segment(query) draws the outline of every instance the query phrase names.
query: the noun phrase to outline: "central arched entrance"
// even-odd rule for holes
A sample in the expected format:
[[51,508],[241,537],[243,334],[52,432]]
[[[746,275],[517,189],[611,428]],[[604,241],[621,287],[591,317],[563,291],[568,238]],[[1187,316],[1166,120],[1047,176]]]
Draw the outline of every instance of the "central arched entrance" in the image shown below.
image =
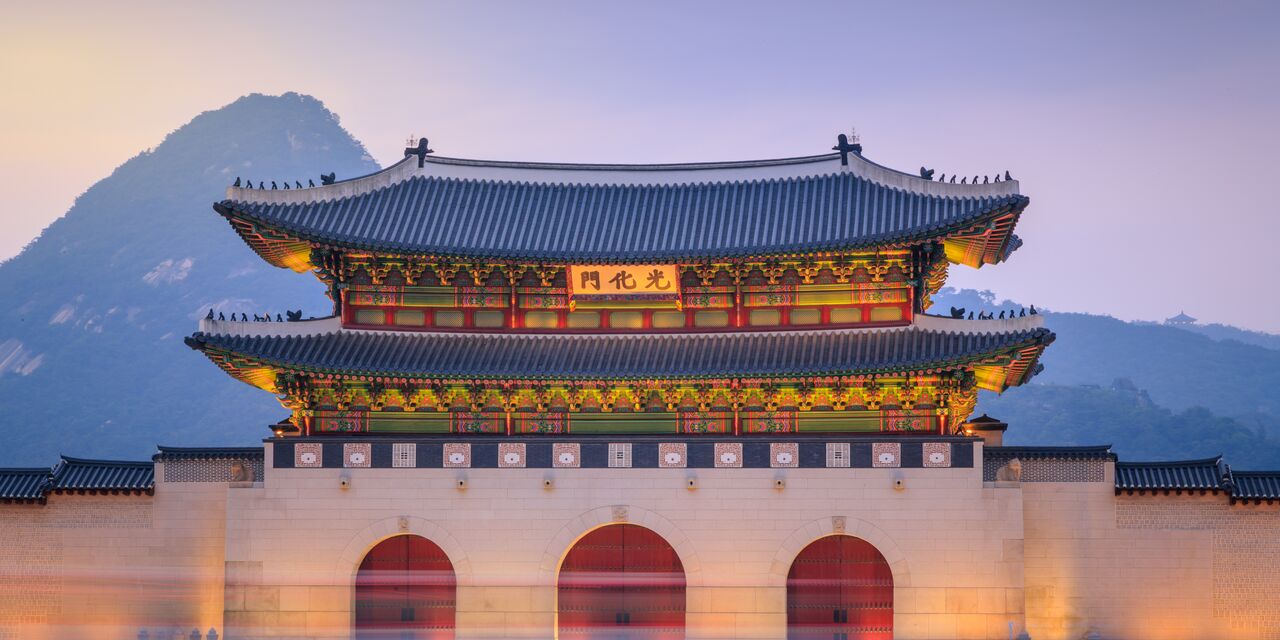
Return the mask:
[[356,578],[355,613],[355,637],[359,640],[449,640],[454,639],[456,592],[456,577],[451,563],[440,547],[425,538],[414,535],[400,535],[386,539],[370,550],[361,563]]
[[868,542],[851,536],[833,535],[816,540],[801,551],[792,564],[787,579],[787,614],[788,638],[794,640],[891,640],[893,633],[893,579],[891,569],[881,553]]
[[682,563],[672,546],[652,530],[632,524],[613,524],[597,529],[584,536],[570,549],[561,566],[558,581],[558,627],[560,640],[601,639],[677,640],[684,637],[685,617],[685,577]]

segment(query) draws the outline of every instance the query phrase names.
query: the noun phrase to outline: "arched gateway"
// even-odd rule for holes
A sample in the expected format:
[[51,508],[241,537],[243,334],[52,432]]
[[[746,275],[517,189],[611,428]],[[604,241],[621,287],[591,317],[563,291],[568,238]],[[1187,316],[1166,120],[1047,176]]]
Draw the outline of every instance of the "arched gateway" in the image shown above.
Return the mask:
[[414,535],[400,535],[386,539],[371,549],[362,561],[357,574],[355,604],[355,637],[359,640],[444,640],[453,638],[455,625],[456,579],[452,564],[440,547],[425,538]]
[[881,553],[868,542],[851,536],[833,535],[818,539],[803,549],[792,563],[787,580],[787,614],[788,638],[794,640],[891,640],[893,633],[893,576],[889,565]]
[[683,638],[685,623],[685,577],[682,563],[672,546],[656,533],[646,528],[629,523],[603,526],[587,534],[572,547],[562,563],[558,580],[558,626],[560,640],[573,640],[590,638],[672,640]]

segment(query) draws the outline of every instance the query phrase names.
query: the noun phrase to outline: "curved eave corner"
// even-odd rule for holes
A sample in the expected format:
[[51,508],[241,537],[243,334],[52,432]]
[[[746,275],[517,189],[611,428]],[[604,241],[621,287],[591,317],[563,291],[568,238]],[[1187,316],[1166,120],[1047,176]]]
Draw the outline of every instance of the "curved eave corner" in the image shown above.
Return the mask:
[[277,367],[262,362],[230,351],[214,347],[198,334],[184,338],[184,342],[189,348],[202,353],[212,362],[229,375],[240,381],[260,389],[273,393],[279,393],[276,385]]
[[949,262],[977,268],[990,264],[997,264],[1004,261],[1024,243],[1013,231],[1022,213],[1031,201],[1028,197],[1019,195],[1013,203],[1003,207],[984,219],[982,223],[960,232],[949,235],[943,239],[944,252]]
[[271,265],[301,273],[312,270],[314,266],[311,261],[311,243],[304,239],[271,226],[262,224],[237,212],[229,201],[213,204],[214,210],[224,217],[243,241],[256,253]]
[[1056,334],[1046,330],[1042,335],[1022,346],[1016,347],[1012,350],[1012,358],[1007,362],[994,365],[975,365],[974,369],[976,384],[982,389],[1002,393],[1010,387],[1021,386],[1043,370],[1043,366],[1039,361],[1044,351],[1056,338]]

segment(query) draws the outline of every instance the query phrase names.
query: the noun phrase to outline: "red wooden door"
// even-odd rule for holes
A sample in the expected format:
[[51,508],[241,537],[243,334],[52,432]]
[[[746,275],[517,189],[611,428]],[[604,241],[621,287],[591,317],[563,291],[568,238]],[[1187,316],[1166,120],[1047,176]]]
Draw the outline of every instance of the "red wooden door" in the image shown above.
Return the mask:
[[566,556],[560,571],[558,588],[559,636],[560,640],[597,639],[677,640],[684,637],[685,615],[685,579],[682,563],[672,547],[654,531],[636,525],[619,524],[604,527],[591,532],[578,541]]
[[870,543],[850,536],[837,535],[822,538],[810,544],[797,557],[790,568],[787,584],[787,606],[788,638],[796,640],[891,640],[893,621],[893,582],[890,567],[879,552]]
[[402,535],[387,539],[375,546],[365,557],[358,571],[356,581],[355,616],[356,637],[360,640],[451,640],[454,636],[456,579],[450,560],[437,545],[422,537],[411,535]]

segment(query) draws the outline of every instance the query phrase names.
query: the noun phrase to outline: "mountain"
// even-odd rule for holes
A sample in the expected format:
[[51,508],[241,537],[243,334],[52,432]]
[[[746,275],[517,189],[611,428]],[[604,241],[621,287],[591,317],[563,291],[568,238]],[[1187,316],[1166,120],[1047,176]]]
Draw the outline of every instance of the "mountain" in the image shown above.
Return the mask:
[[[1262,345],[1270,334],[1260,334],[1248,344],[1239,338],[1250,333],[1233,327],[1214,333],[1220,340],[1190,328],[1139,322],[1126,322],[1107,316],[1046,311],[1045,322],[1058,336],[1041,359],[1046,369],[1027,386],[1009,390],[1001,396],[983,393],[978,408],[1010,423],[1009,444],[1112,444],[1131,459],[1205,457],[1222,453],[1238,466],[1246,459],[1267,467],[1280,468],[1280,396],[1272,391],[1280,381],[1280,351]],[[971,311],[1020,309],[1023,305],[1009,300],[997,301],[991,292],[945,288],[934,300],[937,310],[961,307]],[[1141,395],[1142,402],[1130,407],[1135,397],[1116,390],[1130,387]]]
[[1275,350],[1280,350],[1280,335],[1273,334],[1243,329],[1223,324],[1214,323],[1205,325],[1198,324],[1179,326],[1184,330],[1204,335],[1216,341],[1234,341]]
[[1155,404],[1147,393],[1131,381],[1120,379],[1107,386],[1086,385],[1030,384],[998,396],[983,397],[979,409],[1010,423],[1004,443],[1011,445],[1083,445],[1112,444],[1115,452],[1124,460],[1169,460],[1204,458],[1225,453],[1228,462],[1238,469],[1280,469],[1280,441],[1236,418],[1217,415],[1202,406],[1175,412]]
[[270,396],[229,378],[181,342],[209,308],[249,313],[302,308],[309,315],[326,315],[332,308],[315,278],[270,267],[254,254],[210,207],[236,177],[306,182],[332,170],[342,177],[367,174],[379,168],[362,146],[341,127],[337,117],[312,97],[290,93],[279,96],[251,95],[199,116],[167,136],[159,145],[132,158],[80,196],[70,210],[0,270],[0,426],[7,444],[0,452],[0,465],[50,465],[58,454],[111,457],[146,457],[156,444],[206,445],[254,443],[267,433],[264,425],[285,413]]
[[[1058,337],[1042,358],[1045,369],[1034,381],[1044,384],[1084,384],[1107,385],[1119,377],[1129,379],[1148,392],[1155,403],[1178,411],[1201,405],[1220,414],[1233,416],[1259,414],[1280,416],[1280,394],[1273,393],[1280,383],[1280,351],[1232,339],[1218,340],[1195,331],[1167,325],[1123,321],[1106,316],[1046,311],[1046,324]],[[990,292],[946,289],[937,297],[936,308],[963,307],[972,310],[1016,309],[1023,305],[1010,301],[996,302]]]

